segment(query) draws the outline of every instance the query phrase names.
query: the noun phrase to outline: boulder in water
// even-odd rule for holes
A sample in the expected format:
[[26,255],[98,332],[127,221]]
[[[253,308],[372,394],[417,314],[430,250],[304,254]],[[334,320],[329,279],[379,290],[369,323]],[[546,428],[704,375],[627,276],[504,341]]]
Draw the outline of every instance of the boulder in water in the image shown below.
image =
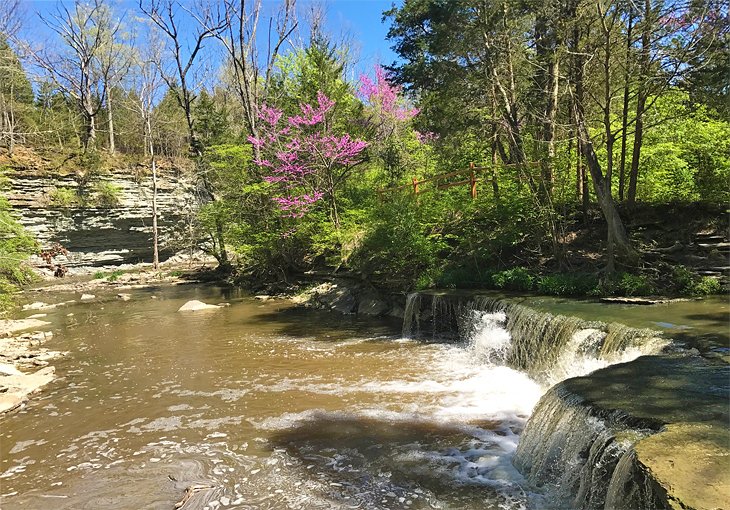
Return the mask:
[[195,311],[206,310],[219,309],[221,306],[215,305],[207,304],[198,300],[191,300],[186,303],[181,307],[177,310],[181,312],[186,311]]
[[91,294],[82,294],[80,298],[81,301],[86,301],[95,299],[95,295]]
[[131,299],[131,295],[126,293],[119,293],[118,295],[117,293],[117,298],[123,301],[128,301]]

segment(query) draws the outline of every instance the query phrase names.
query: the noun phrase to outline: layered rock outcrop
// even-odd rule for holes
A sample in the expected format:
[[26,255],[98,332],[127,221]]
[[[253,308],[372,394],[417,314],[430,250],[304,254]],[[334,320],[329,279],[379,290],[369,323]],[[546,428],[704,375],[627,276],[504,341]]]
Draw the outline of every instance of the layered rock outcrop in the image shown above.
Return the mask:
[[[7,198],[21,224],[36,237],[43,248],[58,242],[70,252],[68,256],[61,255],[53,260],[67,267],[115,265],[152,261],[152,178],[145,172],[136,172],[132,169],[100,175],[82,189],[74,175],[57,175],[31,168],[14,168],[7,176]],[[169,241],[183,237],[176,233],[185,230],[186,221],[191,219],[198,205],[193,179],[189,172],[166,167],[158,176],[158,222],[160,229],[161,256],[162,260],[183,247]],[[113,202],[104,207],[98,206],[97,190],[101,187],[113,191]],[[62,190],[74,199],[68,204],[59,203],[57,190]],[[78,204],[77,197],[87,197],[87,204],[82,206]]]

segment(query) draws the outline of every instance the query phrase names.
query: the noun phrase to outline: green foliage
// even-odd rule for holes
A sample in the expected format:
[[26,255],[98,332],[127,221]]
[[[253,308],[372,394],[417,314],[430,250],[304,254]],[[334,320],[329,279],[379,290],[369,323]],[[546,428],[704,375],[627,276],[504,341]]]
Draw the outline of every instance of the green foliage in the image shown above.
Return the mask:
[[421,207],[407,195],[401,195],[375,205],[361,244],[351,261],[354,268],[368,275],[394,283],[399,283],[407,288],[432,286],[440,265],[443,253],[448,247],[447,241],[439,221],[440,211],[439,207]]
[[[28,234],[11,214],[9,203],[4,197],[0,195],[0,316],[5,315],[13,305],[12,295],[15,291],[18,285],[26,284],[32,281],[34,277],[32,272],[24,263],[26,259],[38,249],[36,241]],[[0,187],[5,188],[4,178],[0,175]]]
[[582,296],[589,295],[594,292],[599,283],[598,278],[594,275],[590,274],[570,273],[561,273],[557,274],[543,276],[537,279],[537,290],[543,294],[561,296]]
[[675,267],[672,274],[674,284],[677,291],[684,295],[690,295],[699,296],[717,294],[721,292],[721,286],[718,280],[709,276],[700,276],[685,267],[680,265]]
[[508,290],[527,291],[532,290],[536,280],[528,269],[521,267],[517,267],[510,269],[495,273],[492,277],[492,283],[496,288]]
[[224,143],[229,136],[228,128],[227,115],[225,109],[217,104],[214,97],[208,94],[204,89],[197,98],[194,104],[193,111],[196,124],[196,130],[200,141],[206,147],[211,145]]
[[99,207],[115,207],[119,205],[121,201],[121,196],[122,190],[119,186],[109,182],[101,181],[94,184],[94,203]]
[[646,296],[656,293],[655,285],[648,276],[632,274],[623,272],[616,275],[609,275],[601,281],[594,294],[599,295],[628,296]]
[[124,270],[114,270],[106,277],[107,281],[112,282],[113,282],[117,281],[120,276],[124,274]]
[[652,115],[659,125],[647,132],[642,151],[640,182],[640,197],[646,201],[663,203],[677,201],[688,202],[698,200],[708,202],[727,203],[730,199],[730,121],[712,117],[706,107],[689,105],[687,94],[674,91],[659,99]]
[[706,295],[719,294],[721,291],[721,287],[720,282],[716,279],[712,277],[708,276],[702,276],[695,283],[688,293],[699,296]]
[[49,201],[52,206],[66,208],[79,206],[81,202],[80,198],[74,189],[62,187],[60,188],[53,188],[49,194]]
[[93,274],[93,279],[101,279],[105,277],[105,273],[102,271],[98,271]]

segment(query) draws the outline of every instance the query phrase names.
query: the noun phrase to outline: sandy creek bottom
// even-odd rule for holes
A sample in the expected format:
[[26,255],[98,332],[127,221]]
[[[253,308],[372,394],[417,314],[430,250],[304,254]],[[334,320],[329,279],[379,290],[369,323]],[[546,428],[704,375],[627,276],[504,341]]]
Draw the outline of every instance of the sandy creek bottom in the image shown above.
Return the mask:
[[[291,307],[287,302],[261,302],[212,287],[185,286],[135,294],[130,302],[105,301],[78,305],[49,313],[54,337],[47,347],[71,353],[55,364],[59,378],[22,410],[0,420],[0,506],[4,509],[172,509],[187,486],[200,482],[217,486],[220,493],[207,508],[459,508],[543,508],[546,499],[528,485],[511,463],[521,430],[544,389],[519,371],[480,362],[465,345],[431,344],[400,338],[400,321],[369,320]],[[188,299],[231,303],[230,307],[208,312],[181,313],[176,310]]]

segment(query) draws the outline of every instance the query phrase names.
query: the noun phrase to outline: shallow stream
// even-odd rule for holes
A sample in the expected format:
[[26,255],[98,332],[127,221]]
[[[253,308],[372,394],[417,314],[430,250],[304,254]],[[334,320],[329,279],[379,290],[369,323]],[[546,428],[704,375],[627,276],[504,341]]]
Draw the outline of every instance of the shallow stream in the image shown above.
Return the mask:
[[[55,338],[46,346],[71,353],[55,363],[58,379],[20,410],[0,420],[0,504],[1,508],[66,509],[172,509],[188,485],[203,484],[217,488],[207,508],[295,509],[300,508],[448,508],[452,509],[543,508],[550,503],[513,468],[511,461],[528,416],[546,389],[525,374],[500,364],[496,355],[508,341],[497,316],[482,316],[470,342],[459,344],[428,343],[401,338],[401,321],[368,319],[294,308],[287,302],[261,302],[221,288],[182,286],[135,293],[129,302],[102,299],[48,312]],[[189,299],[232,305],[218,310],[184,313],[177,309]]]

